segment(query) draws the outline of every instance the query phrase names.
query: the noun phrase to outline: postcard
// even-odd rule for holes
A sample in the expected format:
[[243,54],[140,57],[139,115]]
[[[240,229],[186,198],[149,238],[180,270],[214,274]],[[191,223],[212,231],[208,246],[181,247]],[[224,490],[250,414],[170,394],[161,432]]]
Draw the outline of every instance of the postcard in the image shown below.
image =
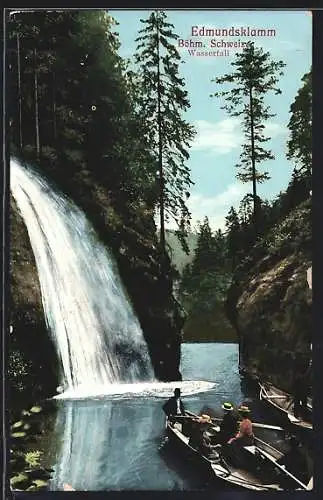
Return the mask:
[[9,483],[12,491],[72,491],[195,490],[296,491],[313,489],[312,332],[312,17],[309,11],[215,10],[51,10],[11,10],[6,27],[10,102],[8,137],[10,152],[10,323],[8,327],[8,386],[10,397]]

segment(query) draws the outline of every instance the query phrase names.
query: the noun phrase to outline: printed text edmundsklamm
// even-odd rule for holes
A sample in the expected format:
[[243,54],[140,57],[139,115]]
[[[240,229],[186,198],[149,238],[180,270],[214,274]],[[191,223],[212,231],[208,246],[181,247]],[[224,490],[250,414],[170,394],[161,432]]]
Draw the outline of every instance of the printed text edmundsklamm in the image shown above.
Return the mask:
[[232,26],[231,28],[211,28],[203,26],[192,26],[191,31],[191,36],[204,36],[209,37],[219,36],[223,37],[227,36],[254,37],[272,37],[276,36],[276,29],[270,29],[250,27],[236,27]]

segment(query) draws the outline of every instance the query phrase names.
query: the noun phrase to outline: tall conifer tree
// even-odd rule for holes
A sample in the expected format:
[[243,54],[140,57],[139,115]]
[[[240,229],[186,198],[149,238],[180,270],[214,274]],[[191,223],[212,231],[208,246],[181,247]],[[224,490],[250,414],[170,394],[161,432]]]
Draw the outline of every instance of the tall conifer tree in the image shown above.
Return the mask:
[[137,101],[146,136],[155,152],[156,164],[156,176],[159,188],[160,245],[162,253],[166,254],[165,235],[165,222],[174,219],[178,227],[177,234],[185,250],[188,251],[185,238],[189,226],[190,216],[186,201],[189,196],[188,190],[192,184],[189,167],[185,164],[189,158],[188,150],[195,133],[193,128],[183,117],[183,113],[188,110],[190,106],[184,80],[180,75],[179,66],[181,59],[174,43],[179,36],[173,32],[174,26],[168,22],[165,12],[156,10],[145,20],[141,20],[144,26],[139,32],[137,50],[135,55],[140,83],[138,91]]
[[212,80],[218,84],[232,84],[233,88],[228,91],[218,91],[213,96],[225,98],[226,104],[221,108],[226,110],[230,116],[241,118],[243,131],[245,139],[240,156],[240,162],[236,165],[238,169],[237,178],[243,182],[252,182],[252,191],[254,210],[253,214],[255,233],[256,238],[259,233],[258,221],[259,201],[257,194],[257,184],[269,179],[268,172],[260,172],[259,167],[264,161],[274,159],[274,155],[270,149],[264,148],[264,144],[271,139],[264,135],[265,121],[275,116],[266,105],[264,100],[267,93],[271,91],[279,95],[281,91],[277,86],[279,77],[283,75],[282,69],[286,65],[281,61],[273,61],[269,52],[264,52],[262,48],[256,48],[253,42],[249,42],[242,52],[237,54],[235,59],[231,64],[233,72]]

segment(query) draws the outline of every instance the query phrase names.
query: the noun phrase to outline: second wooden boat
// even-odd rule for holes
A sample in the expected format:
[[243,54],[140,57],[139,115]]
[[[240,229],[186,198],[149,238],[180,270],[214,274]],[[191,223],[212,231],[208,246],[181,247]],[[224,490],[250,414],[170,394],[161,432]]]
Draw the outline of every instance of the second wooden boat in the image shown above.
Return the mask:
[[300,418],[296,418],[294,414],[294,403],[293,396],[276,387],[270,383],[266,382],[259,382],[260,392],[260,400],[264,401],[267,405],[276,410],[276,414],[281,416],[286,422],[296,429],[302,429],[310,432],[313,428],[312,421],[312,401],[309,397],[306,412],[306,417]]

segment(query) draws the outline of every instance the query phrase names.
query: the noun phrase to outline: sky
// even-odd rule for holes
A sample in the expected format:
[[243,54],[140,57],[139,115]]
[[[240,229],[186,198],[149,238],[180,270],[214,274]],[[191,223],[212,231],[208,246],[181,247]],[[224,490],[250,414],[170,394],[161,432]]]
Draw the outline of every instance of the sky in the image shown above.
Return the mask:
[[[207,47],[194,50],[201,51],[222,51],[226,49],[209,47],[212,39],[228,42],[252,40],[257,45],[270,52],[273,60],[281,60],[285,63],[284,74],[280,79],[279,84],[282,94],[277,96],[270,92],[265,98],[265,102],[276,116],[268,120],[266,130],[271,139],[265,146],[270,147],[276,159],[264,162],[260,170],[268,171],[271,177],[269,181],[258,185],[258,194],[264,199],[271,200],[287,187],[294,164],[286,159],[286,145],[288,138],[287,126],[290,116],[290,107],[301,85],[301,77],[310,70],[312,59],[312,15],[307,11],[263,11],[177,10],[167,10],[168,21],[174,25],[174,32],[183,40],[201,41]],[[180,65],[181,75],[185,80],[191,107],[185,114],[185,119],[196,127],[197,133],[191,147],[188,164],[194,184],[190,189],[191,195],[187,203],[192,215],[192,228],[196,227],[197,222],[208,216],[212,229],[225,228],[225,218],[231,206],[237,208],[243,196],[252,190],[251,183],[245,184],[236,179],[237,170],[235,166],[238,161],[243,138],[239,121],[229,116],[226,111],[221,109],[224,101],[219,98],[211,98],[210,94],[220,90],[228,90],[229,87],[215,84],[210,81],[232,71],[230,64],[235,58],[237,48],[230,48],[225,55],[202,56],[190,55],[187,47],[177,46],[184,63]],[[122,57],[131,58],[136,48],[135,40],[142,25],[139,19],[146,19],[152,11],[146,10],[111,10],[110,13],[119,24],[116,29],[119,34],[121,45],[119,52]],[[248,36],[247,32],[239,36],[220,36],[207,36],[191,35],[203,27],[211,29],[247,28],[261,30],[275,30],[275,35],[267,36]]]

